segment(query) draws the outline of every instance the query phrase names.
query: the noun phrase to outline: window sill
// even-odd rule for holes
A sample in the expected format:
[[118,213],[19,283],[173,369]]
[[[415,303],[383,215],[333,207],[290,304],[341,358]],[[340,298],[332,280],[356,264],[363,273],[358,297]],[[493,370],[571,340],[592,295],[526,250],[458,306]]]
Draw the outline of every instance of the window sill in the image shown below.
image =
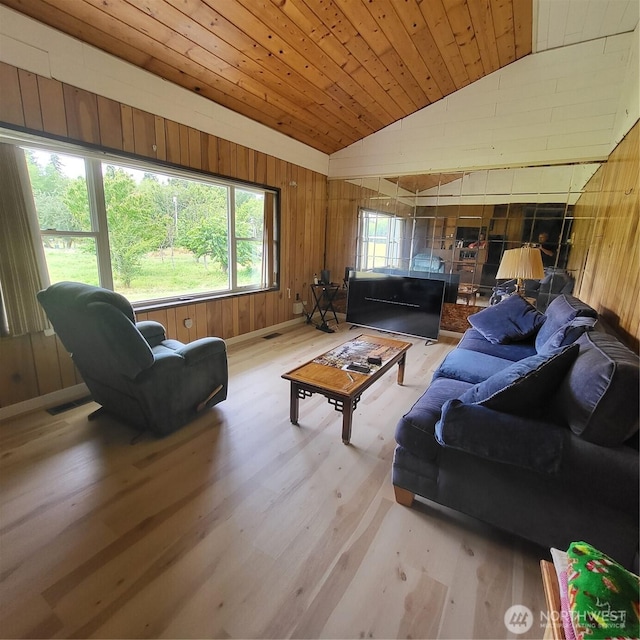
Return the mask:
[[156,310],[178,307],[212,301],[274,291],[278,291],[280,287],[275,286],[271,287],[250,289],[230,292],[205,294],[201,295],[185,296],[155,301],[149,301],[131,302],[133,309],[137,312],[148,312]]

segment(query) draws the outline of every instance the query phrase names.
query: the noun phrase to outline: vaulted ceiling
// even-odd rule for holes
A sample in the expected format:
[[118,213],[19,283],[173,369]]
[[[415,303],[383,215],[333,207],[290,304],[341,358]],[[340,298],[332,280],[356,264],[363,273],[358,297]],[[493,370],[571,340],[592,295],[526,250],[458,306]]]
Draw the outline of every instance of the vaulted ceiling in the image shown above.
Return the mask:
[[287,135],[325,153],[335,152],[532,52],[532,0],[1,0],[5,5]]

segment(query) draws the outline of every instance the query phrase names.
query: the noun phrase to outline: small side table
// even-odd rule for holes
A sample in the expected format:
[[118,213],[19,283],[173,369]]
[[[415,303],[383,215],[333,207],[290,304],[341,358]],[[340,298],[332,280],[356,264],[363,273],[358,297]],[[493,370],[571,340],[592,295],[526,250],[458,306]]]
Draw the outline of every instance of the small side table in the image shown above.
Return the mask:
[[471,299],[473,299],[473,305],[474,307],[477,299],[478,289],[477,287],[467,286],[460,286],[458,290],[458,296],[466,300],[467,307],[470,303]]
[[316,325],[316,328],[327,333],[332,333],[335,331],[329,327],[327,323],[327,314],[331,312],[337,325],[338,319],[332,303],[341,285],[336,284],[311,284],[310,287],[314,302],[314,306],[311,312],[307,317],[307,323],[312,323],[314,315],[317,311],[320,315],[320,324]]

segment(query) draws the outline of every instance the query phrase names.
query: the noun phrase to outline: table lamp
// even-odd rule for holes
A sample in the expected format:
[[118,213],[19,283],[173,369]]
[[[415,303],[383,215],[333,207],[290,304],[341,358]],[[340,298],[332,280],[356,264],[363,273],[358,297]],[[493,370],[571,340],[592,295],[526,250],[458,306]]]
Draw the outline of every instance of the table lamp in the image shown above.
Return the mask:
[[544,270],[540,250],[539,248],[525,245],[523,247],[504,251],[496,276],[496,280],[509,279],[516,279],[516,293],[523,296],[524,292],[523,280],[527,279],[536,280],[541,280],[544,276]]

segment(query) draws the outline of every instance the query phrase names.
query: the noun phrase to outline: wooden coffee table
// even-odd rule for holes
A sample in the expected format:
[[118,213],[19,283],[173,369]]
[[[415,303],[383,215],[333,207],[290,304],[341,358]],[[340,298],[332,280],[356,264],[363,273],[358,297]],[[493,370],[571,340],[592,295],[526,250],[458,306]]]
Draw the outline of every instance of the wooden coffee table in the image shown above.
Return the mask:
[[[412,345],[407,342],[370,335],[361,335],[345,343],[282,375],[282,378],[291,381],[290,400],[290,419],[293,424],[298,425],[299,401],[316,393],[324,395],[335,409],[343,414],[342,440],[346,445],[350,442],[353,412],[359,401],[363,392],[397,363],[398,367],[397,382],[403,384],[406,352]],[[371,368],[367,374],[346,368],[353,362]],[[381,364],[370,364],[368,358],[381,358]]]

